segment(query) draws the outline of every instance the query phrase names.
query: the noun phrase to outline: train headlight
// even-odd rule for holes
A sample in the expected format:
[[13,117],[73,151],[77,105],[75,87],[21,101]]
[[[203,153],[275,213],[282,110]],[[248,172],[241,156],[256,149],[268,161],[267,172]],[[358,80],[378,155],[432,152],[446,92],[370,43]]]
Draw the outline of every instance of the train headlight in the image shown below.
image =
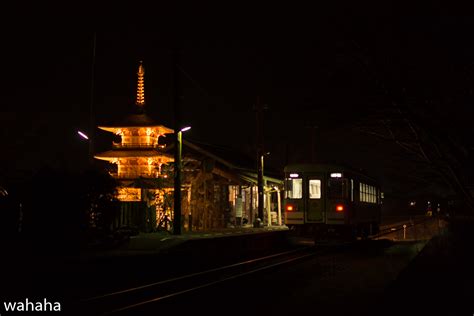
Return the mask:
[[344,210],[344,205],[340,204],[339,204],[337,205],[336,206],[336,212],[343,212]]
[[291,204],[287,204],[286,206],[286,210],[287,212],[291,212],[296,211],[296,206]]

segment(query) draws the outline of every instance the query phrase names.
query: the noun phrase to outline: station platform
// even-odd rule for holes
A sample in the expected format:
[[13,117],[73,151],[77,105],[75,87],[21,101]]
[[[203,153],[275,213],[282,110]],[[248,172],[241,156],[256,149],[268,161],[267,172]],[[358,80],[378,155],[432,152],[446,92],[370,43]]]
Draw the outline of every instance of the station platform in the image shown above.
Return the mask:
[[231,247],[239,243],[241,244],[255,240],[260,240],[265,239],[267,243],[272,241],[275,234],[280,235],[288,230],[288,226],[268,226],[256,228],[250,225],[240,227],[215,229],[203,231],[184,231],[179,235],[174,235],[169,232],[164,231],[149,233],[141,233],[135,236],[131,236],[128,241],[112,249],[91,251],[87,251],[81,254],[82,257],[90,259],[99,258],[165,254],[172,252],[178,248],[182,249],[187,247],[183,244],[190,244],[201,247],[216,247],[216,244],[227,244]]
[[[141,233],[135,236],[131,236],[128,241],[112,249],[93,251],[88,252],[86,256],[100,257],[121,256],[148,255],[163,253],[168,253],[173,249],[185,243],[207,247],[207,244],[212,244],[211,239],[224,239],[219,242],[222,243],[230,237],[234,238],[247,236],[246,238],[251,240],[257,238],[248,235],[258,235],[262,234],[266,235],[281,232],[285,232],[289,230],[286,225],[276,226],[265,226],[256,228],[251,225],[244,225],[239,227],[222,228],[198,231],[191,231],[183,230],[180,235],[174,235],[170,232],[166,231],[162,231],[150,233]],[[389,220],[382,224],[381,229],[386,229],[404,223],[408,223],[414,220],[407,218],[398,218]]]

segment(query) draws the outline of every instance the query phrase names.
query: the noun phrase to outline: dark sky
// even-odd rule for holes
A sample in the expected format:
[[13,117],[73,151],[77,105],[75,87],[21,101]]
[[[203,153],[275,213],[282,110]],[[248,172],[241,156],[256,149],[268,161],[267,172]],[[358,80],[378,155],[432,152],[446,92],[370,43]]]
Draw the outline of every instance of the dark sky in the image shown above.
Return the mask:
[[[138,60],[144,60],[147,112],[164,125],[173,127],[172,96],[172,47],[181,48],[181,80],[184,98],[182,105],[183,121],[193,127],[186,137],[210,143],[228,146],[253,153],[255,141],[255,115],[253,108],[257,95],[268,105],[265,115],[265,144],[270,153],[268,164],[280,168],[287,160],[291,162],[308,161],[311,153],[311,126],[317,125],[315,149],[317,160],[342,162],[369,170],[390,186],[420,185],[399,174],[400,165],[411,173],[419,169],[400,148],[359,131],[361,126],[369,126],[396,101],[418,113],[432,125],[459,139],[469,148],[471,135],[474,42],[472,38],[473,17],[449,16],[440,5],[432,2],[404,8],[395,4],[374,2],[361,5],[339,3],[331,7],[290,7],[288,3],[279,7],[206,7],[202,5],[190,7],[77,7],[50,8],[46,7],[12,8],[2,24],[3,57],[2,78],[3,95],[0,120],[4,147],[2,157],[5,176],[23,169],[37,168],[45,164],[63,167],[84,166],[87,161],[87,144],[75,134],[78,129],[88,130],[89,118],[93,33],[97,34],[94,85],[94,109],[96,122],[104,122],[126,114],[133,106]],[[97,131],[99,147],[112,141],[104,133]]]

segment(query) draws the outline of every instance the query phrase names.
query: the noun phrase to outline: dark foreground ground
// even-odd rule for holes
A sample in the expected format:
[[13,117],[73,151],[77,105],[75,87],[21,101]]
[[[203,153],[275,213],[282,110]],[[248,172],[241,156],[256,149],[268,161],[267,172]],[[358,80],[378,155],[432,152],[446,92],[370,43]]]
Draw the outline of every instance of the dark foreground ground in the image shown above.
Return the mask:
[[[471,288],[474,278],[474,235],[474,223],[457,223],[428,242],[418,255],[402,253],[426,244],[413,241],[401,241],[379,242],[344,253],[307,261],[294,265],[212,288],[192,297],[184,297],[166,306],[148,306],[132,315],[152,315],[164,312],[179,315],[201,314],[208,315],[244,314],[251,315],[269,314],[274,315],[287,315],[292,312],[330,315],[472,315],[474,311],[474,292]],[[212,239],[187,243],[155,255],[133,256],[118,258],[106,258],[93,262],[65,261],[61,254],[45,250],[40,247],[22,244],[22,249],[7,243],[3,248],[1,269],[0,302],[10,301],[39,300],[60,301],[63,305],[63,312],[54,314],[74,315],[73,302],[77,299],[149,282],[225,264],[291,247],[280,234],[278,238],[266,238],[263,233],[254,239],[245,237]],[[345,276],[362,280],[359,285],[354,286],[354,280],[348,280]],[[0,306],[1,316],[21,313],[4,312],[4,307]],[[397,262],[393,248],[402,251]],[[87,315],[95,315],[93,310]],[[367,249],[375,250],[368,254]]]
[[395,281],[385,291],[383,296],[375,310],[374,315],[400,315],[474,315],[474,223],[459,222],[461,223],[451,223],[449,229],[444,233],[434,237],[401,273]]

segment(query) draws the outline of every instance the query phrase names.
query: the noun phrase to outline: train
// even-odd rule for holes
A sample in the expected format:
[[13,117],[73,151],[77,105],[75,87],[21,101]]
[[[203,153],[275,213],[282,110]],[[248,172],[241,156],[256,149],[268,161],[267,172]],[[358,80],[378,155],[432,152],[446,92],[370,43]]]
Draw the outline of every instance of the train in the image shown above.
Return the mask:
[[285,178],[285,190],[284,199],[285,223],[289,229],[299,235],[314,237],[316,241],[321,241],[337,239],[346,239],[365,238],[378,233],[380,228],[383,193],[379,184],[376,180],[363,172],[346,166],[330,164],[294,164],[285,166],[284,170]]

